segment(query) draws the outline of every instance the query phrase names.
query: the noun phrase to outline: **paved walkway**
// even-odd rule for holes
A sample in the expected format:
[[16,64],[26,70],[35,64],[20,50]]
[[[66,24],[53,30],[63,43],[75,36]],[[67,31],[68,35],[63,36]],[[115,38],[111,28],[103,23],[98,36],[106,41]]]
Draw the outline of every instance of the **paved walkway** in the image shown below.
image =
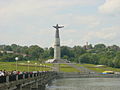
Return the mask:
[[95,72],[84,67],[81,67],[71,63],[72,64],[67,64],[70,66],[77,69],[78,70],[82,73],[85,74],[94,73],[92,72],[96,73]]

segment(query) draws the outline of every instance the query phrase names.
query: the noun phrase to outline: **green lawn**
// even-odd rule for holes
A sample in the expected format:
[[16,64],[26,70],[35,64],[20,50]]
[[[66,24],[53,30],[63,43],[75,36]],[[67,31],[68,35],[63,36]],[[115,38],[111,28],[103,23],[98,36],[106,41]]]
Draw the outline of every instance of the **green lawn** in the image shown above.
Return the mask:
[[[55,66],[53,64],[49,63],[46,64],[42,63],[42,64],[37,61],[30,61],[29,66],[29,71],[48,71],[52,69],[49,67]],[[102,67],[96,67],[96,65],[92,64],[75,64],[80,67],[85,67],[96,72],[99,72],[100,73],[104,71],[113,71],[120,72],[120,69],[118,68],[106,67],[108,66]],[[8,71],[16,70],[16,69],[16,62],[0,62],[0,70],[4,70],[4,69]],[[63,72],[80,72],[80,71],[66,64],[60,64],[60,71]],[[24,62],[20,61],[18,63],[18,69],[17,70],[22,71],[28,71],[28,65],[27,61],[22,61]],[[36,63],[38,64],[35,64]]]
[[100,67],[95,67],[98,65],[90,64],[81,64],[82,66],[87,68],[96,72],[102,73],[104,71],[111,71],[120,72],[120,69],[118,68],[106,67],[108,66]]
[[63,72],[81,72],[75,68],[72,67],[66,64],[60,64],[60,71]]
[[[35,64],[30,62],[28,66],[28,63],[24,62],[18,62],[17,69],[19,71],[47,71],[51,70],[51,68],[45,67],[45,64],[39,65],[41,64]],[[8,71],[16,70],[16,62],[0,62],[0,70],[4,70],[4,69]]]
[[[48,71],[52,69],[49,67],[55,66],[53,64],[49,63],[45,64],[47,63],[40,63],[37,61],[30,61],[29,65],[27,61],[18,61],[17,66],[17,70],[20,71]],[[8,71],[16,70],[16,62],[0,62],[0,70],[4,70],[4,69]],[[60,64],[60,71],[63,72],[80,72],[80,71],[66,64]],[[36,63],[38,64],[35,64]]]

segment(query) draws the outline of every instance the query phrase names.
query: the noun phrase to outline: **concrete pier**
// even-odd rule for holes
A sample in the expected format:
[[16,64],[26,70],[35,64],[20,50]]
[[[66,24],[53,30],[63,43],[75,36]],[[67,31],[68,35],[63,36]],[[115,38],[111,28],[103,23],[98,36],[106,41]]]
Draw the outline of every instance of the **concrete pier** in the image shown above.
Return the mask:
[[58,76],[56,72],[50,71],[52,72],[48,71],[46,72],[42,72],[32,73],[32,74],[30,73],[17,75],[9,76],[0,77],[0,82],[1,80],[0,85],[0,90],[45,90],[45,88],[46,84],[47,84],[52,80],[56,78],[58,77],[56,76]]

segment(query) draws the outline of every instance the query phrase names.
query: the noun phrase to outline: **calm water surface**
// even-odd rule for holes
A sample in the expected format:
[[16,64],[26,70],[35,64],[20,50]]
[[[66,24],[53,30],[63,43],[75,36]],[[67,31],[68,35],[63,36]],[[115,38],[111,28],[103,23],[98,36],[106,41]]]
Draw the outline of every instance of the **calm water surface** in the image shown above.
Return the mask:
[[120,90],[120,79],[118,78],[66,78],[64,79],[58,79],[53,81],[51,85],[46,88],[46,90]]

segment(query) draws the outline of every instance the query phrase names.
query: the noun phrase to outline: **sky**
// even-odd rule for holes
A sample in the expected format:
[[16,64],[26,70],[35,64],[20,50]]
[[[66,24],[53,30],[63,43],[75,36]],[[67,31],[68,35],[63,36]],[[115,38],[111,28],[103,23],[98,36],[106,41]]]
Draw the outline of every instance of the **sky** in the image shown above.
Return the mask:
[[73,46],[76,45],[85,45],[86,42],[90,42],[89,43],[94,45],[99,43],[103,43],[107,45],[113,45],[115,44],[120,46],[120,0],[0,0],[0,45],[5,44],[9,45],[15,43],[13,44],[24,45],[22,46],[28,45],[26,46],[34,45],[38,45],[42,47],[50,47],[54,45],[55,30],[52,26],[56,25],[57,24],[62,25],[65,27],[61,29],[60,30],[61,45]]

